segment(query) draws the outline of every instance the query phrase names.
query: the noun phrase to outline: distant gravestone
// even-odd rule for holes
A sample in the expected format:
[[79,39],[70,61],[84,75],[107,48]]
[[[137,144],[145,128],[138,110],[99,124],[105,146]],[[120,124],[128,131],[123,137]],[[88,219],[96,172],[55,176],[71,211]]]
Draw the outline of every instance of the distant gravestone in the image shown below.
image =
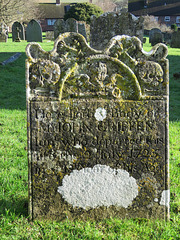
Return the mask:
[[152,47],[153,46],[159,43],[162,43],[163,41],[163,35],[160,29],[156,28],[154,28],[150,30],[149,35],[149,44],[150,42]]
[[142,49],[142,44],[138,38],[127,36],[117,36],[111,39],[106,49],[98,51],[90,47],[81,35],[77,33],[66,33],[60,35],[55,42],[54,49],[50,52],[43,51],[39,44],[31,43],[26,47],[27,61],[27,87],[28,139],[29,177],[29,213],[32,219],[48,218],[58,220],[67,219],[102,219],[108,217],[131,218],[169,218],[169,190],[168,157],[168,72],[167,47],[162,44],[156,45],[148,55]]
[[[1,36],[2,41],[4,41],[4,37],[6,42],[8,38],[8,28],[6,24],[2,22],[0,24],[0,33],[2,33]],[[5,33],[6,37],[4,35]]]
[[3,31],[4,32],[0,32],[0,42],[7,42],[8,36],[7,38],[7,34]]
[[12,41],[18,41],[25,40],[25,35],[24,26],[19,22],[14,22],[12,26]]
[[79,33],[85,37],[86,38],[87,38],[86,34],[86,30],[85,25],[84,23],[80,23],[74,19],[72,18],[70,18],[65,21],[62,19],[60,19],[56,20],[55,24],[54,25],[54,34],[55,40],[59,35],[60,34],[67,32],[72,32]]
[[76,32],[77,34],[78,30],[78,23],[75,19],[71,18],[70,18],[65,21],[66,25],[65,23],[66,28],[65,26],[65,32]]
[[164,42],[165,43],[170,45],[171,43],[172,33],[167,32],[163,32],[163,36]]
[[75,19],[71,18],[70,18],[65,21],[62,19],[60,19],[56,20],[55,24],[54,25],[54,32],[55,40],[59,35],[60,34],[67,32],[76,32],[77,34],[78,30],[78,23]]
[[143,29],[144,29],[143,22],[143,18],[138,18],[131,14],[130,13],[122,12],[118,13],[110,12],[109,13],[105,13],[99,17],[93,16],[91,20],[90,29],[90,44],[93,48],[98,49],[103,49],[107,44],[111,38],[117,35],[121,35],[125,34],[126,35],[139,37],[142,42],[143,40],[143,34],[144,36]]
[[179,31],[177,32],[173,32],[172,34],[171,43],[171,47],[174,48],[180,48],[180,32]]
[[65,29],[65,21],[63,19],[60,19],[56,20],[56,21],[54,25],[54,38],[56,39],[59,35],[60,34],[64,33]]
[[40,25],[36,20],[33,19],[28,23],[26,31],[26,36],[27,42],[42,42],[42,29]]

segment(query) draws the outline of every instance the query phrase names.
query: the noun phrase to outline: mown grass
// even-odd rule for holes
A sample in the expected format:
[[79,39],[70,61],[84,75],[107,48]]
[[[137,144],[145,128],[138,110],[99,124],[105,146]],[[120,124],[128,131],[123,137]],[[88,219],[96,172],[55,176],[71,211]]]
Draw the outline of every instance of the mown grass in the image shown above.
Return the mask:
[[[129,220],[108,219],[98,222],[90,220],[86,222],[76,221],[72,222],[67,219],[65,222],[51,221],[40,221],[28,222],[28,214],[27,210],[28,202],[28,175],[26,137],[26,107],[25,84],[25,48],[27,44],[25,41],[20,43],[13,43],[11,39],[7,43],[0,43],[0,61],[3,61],[15,52],[22,52],[21,56],[17,61],[4,66],[0,66],[0,239],[95,239],[180,239],[180,179],[179,181],[180,172],[180,79],[173,78],[173,73],[179,72],[180,49],[173,49],[169,48],[170,72],[170,167],[171,203],[171,219],[168,223],[161,220],[131,219]],[[41,45],[44,50],[52,50],[53,43],[44,41]],[[144,48],[149,51],[151,46],[147,43]]]

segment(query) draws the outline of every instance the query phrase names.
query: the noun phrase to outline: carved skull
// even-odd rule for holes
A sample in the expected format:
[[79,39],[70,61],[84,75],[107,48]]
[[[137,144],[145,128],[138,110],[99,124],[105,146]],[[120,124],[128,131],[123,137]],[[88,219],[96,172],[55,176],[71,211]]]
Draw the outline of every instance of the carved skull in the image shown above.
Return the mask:
[[44,61],[38,60],[38,62],[34,65],[32,66],[31,75],[31,82],[34,83],[35,83],[36,87],[40,86],[41,87],[45,87],[49,85],[50,84],[54,85],[59,80],[60,76],[60,69],[59,65],[51,61],[47,60],[42,60]]
[[161,66],[157,63],[151,61],[147,61],[147,62],[139,64],[139,69],[138,73],[139,79],[141,86],[142,90],[144,90],[144,92],[153,91],[159,89],[160,85],[163,81],[163,71]]

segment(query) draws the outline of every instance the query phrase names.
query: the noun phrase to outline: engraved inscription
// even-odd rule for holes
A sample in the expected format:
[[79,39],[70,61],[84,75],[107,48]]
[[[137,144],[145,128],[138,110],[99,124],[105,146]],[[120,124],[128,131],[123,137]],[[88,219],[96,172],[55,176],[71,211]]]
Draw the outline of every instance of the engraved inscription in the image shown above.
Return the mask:
[[[74,168],[81,169],[89,159],[89,166],[93,166],[96,164],[110,164],[114,167],[121,167],[133,173],[137,176],[138,172],[156,171],[163,164],[157,164],[162,162],[165,152],[165,136],[161,133],[165,131],[165,106],[163,101],[158,101],[128,102],[120,103],[116,101],[106,102],[101,103],[96,101],[84,101],[82,100],[71,104],[61,103],[55,111],[52,111],[51,102],[45,105],[40,102],[31,102],[31,129],[33,138],[32,143],[33,161],[56,161],[57,166],[64,161],[65,164]],[[97,120],[93,113],[98,109],[103,109],[106,113],[106,118],[102,121]]]

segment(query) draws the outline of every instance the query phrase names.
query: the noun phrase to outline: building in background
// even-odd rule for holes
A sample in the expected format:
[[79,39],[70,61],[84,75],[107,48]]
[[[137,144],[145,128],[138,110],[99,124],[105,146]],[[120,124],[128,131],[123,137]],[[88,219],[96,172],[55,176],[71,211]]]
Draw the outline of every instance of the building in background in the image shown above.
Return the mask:
[[43,16],[40,20],[41,28],[42,26],[42,31],[51,31],[53,30],[53,26],[56,20],[58,19],[62,19],[64,18],[64,14],[69,10],[70,6],[70,4],[83,3],[90,2],[91,4],[92,0],[36,0],[39,4],[39,9]]
[[155,16],[156,20],[161,24],[165,24],[168,26],[170,26],[175,23],[179,28],[180,26],[180,0],[129,0],[128,7],[128,11],[136,16],[147,15],[151,15]]

